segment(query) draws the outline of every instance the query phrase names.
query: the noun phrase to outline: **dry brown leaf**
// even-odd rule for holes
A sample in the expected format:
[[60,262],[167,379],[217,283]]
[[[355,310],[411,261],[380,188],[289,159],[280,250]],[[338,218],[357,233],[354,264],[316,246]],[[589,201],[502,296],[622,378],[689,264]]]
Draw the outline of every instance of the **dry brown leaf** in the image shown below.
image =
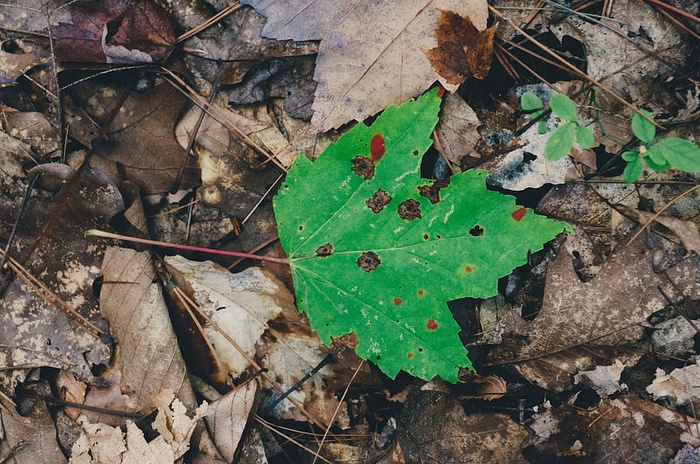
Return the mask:
[[2,423],[2,440],[0,440],[0,454],[3,458],[8,456],[11,451],[15,449],[16,453],[10,462],[14,464],[47,464],[51,463],[60,464],[67,462],[56,440],[56,426],[43,401],[38,401],[28,416],[21,416],[15,411],[10,412],[4,408],[0,408],[0,419]]
[[[700,289],[697,285],[700,269],[697,256],[686,259],[662,274],[656,274],[652,267],[652,252],[641,239],[631,244],[617,248],[603,266],[598,274],[589,282],[581,282],[575,272],[569,255],[560,251],[555,260],[549,264],[544,298],[541,310],[533,322],[525,322],[515,313],[511,313],[503,320],[503,325],[515,338],[508,338],[490,354],[492,361],[509,362],[532,359],[515,365],[522,372],[529,370],[544,370],[550,372],[541,376],[552,381],[547,387],[558,390],[569,386],[568,372],[577,368],[569,364],[567,356],[559,356],[559,352],[580,345],[618,345],[638,340],[642,333],[641,326],[652,313],[665,307],[668,303],[660,289],[674,301],[684,298],[695,299],[700,296]],[[505,350],[515,350],[515,354],[506,354]]]
[[148,253],[113,247],[105,252],[102,268],[105,283],[101,293],[101,312],[109,320],[112,333],[121,347],[121,391],[130,398],[129,411],[149,412],[154,406],[153,399],[161,390],[168,389],[176,392],[176,397],[189,409],[196,407],[196,401],[188,380],[185,367],[159,285],[154,282],[156,273]]
[[[391,0],[372,2],[339,2],[323,0],[289,0],[273,2],[263,2],[259,0],[247,0],[242,3],[251,5],[268,19],[262,32],[264,37],[297,40],[321,40],[314,78],[318,83],[312,108],[314,112],[312,123],[319,131],[327,131],[353,120],[361,121],[392,104],[399,104],[422,93],[439,78],[422,50],[434,48],[437,44],[435,34],[440,9],[449,10],[463,16],[469,16],[478,30],[485,28],[487,16],[487,2],[480,0],[459,1],[455,0],[405,0],[399,5]],[[444,82],[449,89],[456,88]]]
[[445,80],[449,84],[460,85],[470,77],[478,79],[484,79],[490,71],[493,52],[493,42],[496,29],[496,25],[481,31],[476,28],[469,17],[463,17],[450,11],[442,10],[436,33],[438,46],[425,52],[435,69]]
[[516,463],[527,463],[520,451],[522,442],[528,435],[528,431],[504,414],[466,414],[463,408],[455,399],[444,393],[433,391],[420,391],[410,395],[404,406],[404,412],[400,420],[398,439],[406,464],[423,463],[426,456],[439,457],[439,462],[464,462],[466,455],[471,462]]
[[248,417],[255,403],[255,398],[258,387],[257,381],[250,381],[235,390],[230,392],[213,402],[209,407],[205,420],[209,432],[217,448],[226,462],[233,462],[235,453],[247,424]]

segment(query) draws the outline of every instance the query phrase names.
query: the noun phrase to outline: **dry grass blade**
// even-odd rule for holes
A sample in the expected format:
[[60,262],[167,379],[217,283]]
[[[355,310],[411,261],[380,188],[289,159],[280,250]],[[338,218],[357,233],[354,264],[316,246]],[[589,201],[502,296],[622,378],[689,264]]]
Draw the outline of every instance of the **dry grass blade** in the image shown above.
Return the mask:
[[219,21],[241,8],[240,2],[236,1],[220,11],[214,15],[206,21],[194,28],[186,32],[181,35],[176,39],[176,43],[180,43],[190,38],[215,24]]
[[259,423],[265,427],[272,432],[280,436],[304,450],[324,462],[328,464],[335,464],[330,461],[312,450],[298,441],[276,429],[272,424],[266,421],[256,414],[253,414],[252,417]]

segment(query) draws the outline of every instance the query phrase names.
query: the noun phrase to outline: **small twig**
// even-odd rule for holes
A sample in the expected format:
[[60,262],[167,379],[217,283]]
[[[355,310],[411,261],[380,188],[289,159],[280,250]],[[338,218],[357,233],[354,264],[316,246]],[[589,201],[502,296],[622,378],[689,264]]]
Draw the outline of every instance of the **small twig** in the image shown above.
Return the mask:
[[700,188],[700,183],[692,188],[687,190],[675,197],[665,205],[656,213],[633,235],[628,242],[629,245],[632,242],[653,222],[667,209],[673,204],[680,199],[694,191]]
[[214,249],[190,245],[177,244],[133,237],[108,232],[95,229],[89,229],[84,234],[85,237],[99,237],[108,238],[130,242],[160,247],[204,253],[218,255],[230,256],[263,261],[268,261],[283,264],[289,264],[289,260],[282,258],[278,258],[263,256],[246,253]]
[[179,36],[176,40],[176,43],[180,43],[210,27],[222,19],[241,8],[240,2],[236,1],[220,11],[202,23]]

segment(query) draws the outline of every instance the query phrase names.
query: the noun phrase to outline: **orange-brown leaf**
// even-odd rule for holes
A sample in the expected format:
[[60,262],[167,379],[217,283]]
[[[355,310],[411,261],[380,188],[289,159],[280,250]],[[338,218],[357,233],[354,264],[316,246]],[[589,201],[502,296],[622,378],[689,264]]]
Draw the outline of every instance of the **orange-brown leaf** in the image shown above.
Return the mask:
[[469,17],[462,17],[452,12],[442,10],[440,20],[436,31],[438,47],[425,51],[436,71],[450,84],[460,84],[470,77],[482,79],[488,75],[491,65],[493,50],[493,42],[495,31],[495,25],[482,31],[478,31]]

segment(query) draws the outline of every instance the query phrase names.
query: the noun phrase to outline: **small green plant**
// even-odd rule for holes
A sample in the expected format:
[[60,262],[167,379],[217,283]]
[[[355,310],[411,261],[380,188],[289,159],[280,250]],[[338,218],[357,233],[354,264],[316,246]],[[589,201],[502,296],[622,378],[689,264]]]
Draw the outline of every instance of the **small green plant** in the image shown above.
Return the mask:
[[[575,104],[568,96],[558,93],[554,93],[549,102],[551,111],[564,122],[549,137],[545,146],[545,154],[548,161],[556,161],[569,154],[575,139],[583,150],[593,147],[594,138],[590,128],[577,122],[577,110]],[[544,112],[544,105],[538,96],[531,92],[525,92],[521,97],[521,107],[533,119],[540,117]],[[546,120],[539,120],[538,130],[540,134],[546,133]]]
[[642,175],[644,164],[656,172],[662,172],[672,167],[690,173],[700,172],[700,148],[690,141],[685,139],[674,137],[668,137],[653,143],[656,135],[656,127],[653,122],[653,116],[645,110],[640,110],[647,118],[639,114],[635,114],[632,120],[631,127],[634,134],[642,143],[637,151],[632,150],[623,152],[621,156],[627,163],[622,175],[623,179],[626,183],[633,183]]

